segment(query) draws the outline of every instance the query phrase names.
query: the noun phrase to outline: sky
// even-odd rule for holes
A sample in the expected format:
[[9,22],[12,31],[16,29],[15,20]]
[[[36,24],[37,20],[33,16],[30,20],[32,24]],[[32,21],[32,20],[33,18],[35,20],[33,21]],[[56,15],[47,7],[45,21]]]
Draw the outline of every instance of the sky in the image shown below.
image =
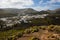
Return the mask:
[[0,8],[16,8],[21,9],[28,8],[32,8],[38,11],[43,10],[49,10],[47,9],[53,10],[59,8],[60,8],[60,0],[0,0]]

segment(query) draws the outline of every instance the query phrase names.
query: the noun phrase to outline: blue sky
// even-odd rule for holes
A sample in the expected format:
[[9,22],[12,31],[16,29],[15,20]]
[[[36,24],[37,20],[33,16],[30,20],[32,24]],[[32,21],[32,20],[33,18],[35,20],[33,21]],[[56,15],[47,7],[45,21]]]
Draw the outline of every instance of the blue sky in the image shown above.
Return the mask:
[[60,0],[32,0],[35,2],[34,5],[35,9],[38,10],[49,10],[47,9],[53,10],[59,8],[60,8]]
[[60,8],[60,0],[0,0],[0,8],[16,8],[20,9],[27,8],[32,8],[39,11],[41,10],[45,10],[52,9],[52,10],[58,8]]

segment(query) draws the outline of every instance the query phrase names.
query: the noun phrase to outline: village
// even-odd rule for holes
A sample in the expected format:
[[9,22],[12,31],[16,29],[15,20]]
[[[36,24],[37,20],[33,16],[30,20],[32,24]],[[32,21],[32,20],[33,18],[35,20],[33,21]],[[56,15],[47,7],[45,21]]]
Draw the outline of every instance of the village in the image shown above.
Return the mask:
[[4,21],[5,23],[3,27],[4,28],[9,27],[13,27],[11,26],[18,23],[21,24],[22,20],[24,23],[28,23],[32,21],[26,21],[34,18],[45,18],[45,16],[49,15],[47,14],[43,14],[41,15],[34,15],[30,16],[30,15],[21,16],[17,16],[4,18],[0,18],[0,20]]

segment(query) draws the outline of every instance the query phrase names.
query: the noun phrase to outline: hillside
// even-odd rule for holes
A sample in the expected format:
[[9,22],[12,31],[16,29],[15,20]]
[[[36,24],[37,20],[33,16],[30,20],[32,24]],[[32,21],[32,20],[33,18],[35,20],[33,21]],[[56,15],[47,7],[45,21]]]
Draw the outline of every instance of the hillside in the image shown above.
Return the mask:
[[21,9],[11,8],[6,8],[4,9],[0,9],[0,17],[11,17],[19,15],[17,14],[22,15],[30,15],[43,14],[60,14],[60,8],[58,9],[53,10],[49,10],[43,11],[45,10],[40,11],[40,12],[30,8]]
[[[10,19],[7,19],[7,21],[0,20],[0,40],[60,40],[60,13],[59,13],[60,11],[57,9],[57,10],[48,10],[48,11],[44,11],[44,10],[41,11],[39,12],[29,8],[29,9],[0,9],[0,15],[1,15],[0,17],[2,16],[2,17],[9,17],[9,16],[12,17],[14,15],[14,16],[19,14],[19,17],[20,15],[32,15],[32,16],[34,15],[34,16],[36,16],[36,14],[39,14],[40,15],[39,17],[41,16],[40,14],[44,15],[44,14],[48,14],[47,16],[44,16],[43,18],[34,18],[34,17],[28,20],[27,20],[25,18],[27,18],[28,19],[29,17],[28,16],[23,16],[23,17],[21,17],[24,20],[20,21],[20,18],[17,17],[17,18],[10,18]],[[26,21],[24,22],[24,21]],[[38,16],[38,15],[37,15]],[[31,17],[31,16],[30,16]],[[28,17],[28,18],[27,18]],[[24,18],[24,19],[23,18]],[[12,25],[13,24],[13,25]],[[8,26],[7,26],[8,25]]]
[[39,12],[35,10],[30,8],[22,9],[16,9],[10,8],[6,8],[4,9],[0,9],[0,17],[8,17],[17,16],[18,14],[23,15],[27,15],[25,14],[31,15],[29,14],[34,15],[32,14]]
[[50,25],[48,26],[32,26],[28,28],[24,29],[25,28],[18,29],[14,29],[6,31],[0,31],[1,36],[0,34],[0,40],[60,40],[60,26],[56,25]]

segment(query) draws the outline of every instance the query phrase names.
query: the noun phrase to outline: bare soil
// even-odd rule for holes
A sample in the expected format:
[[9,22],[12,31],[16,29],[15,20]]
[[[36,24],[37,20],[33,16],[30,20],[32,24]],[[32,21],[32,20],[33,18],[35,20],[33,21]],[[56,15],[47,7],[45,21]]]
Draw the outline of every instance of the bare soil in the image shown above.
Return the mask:
[[39,30],[39,32],[29,33],[31,34],[25,34],[20,38],[16,39],[19,40],[30,40],[32,38],[30,37],[35,37],[40,39],[41,40],[57,40],[55,39],[60,38],[60,34],[57,34],[53,32],[49,32],[48,30]]

